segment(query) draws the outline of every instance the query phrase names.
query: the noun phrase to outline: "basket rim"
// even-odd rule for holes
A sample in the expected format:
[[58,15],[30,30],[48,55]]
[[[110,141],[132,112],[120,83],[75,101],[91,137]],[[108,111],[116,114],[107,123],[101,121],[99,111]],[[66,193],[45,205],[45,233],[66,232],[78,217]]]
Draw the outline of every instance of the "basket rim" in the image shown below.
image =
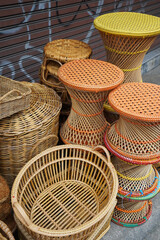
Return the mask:
[[67,149],[65,148],[74,149],[82,149],[94,153],[98,156],[104,161],[111,171],[111,172],[113,179],[113,190],[111,194],[110,199],[106,206],[89,221],[77,227],[70,229],[66,230],[52,230],[39,227],[33,223],[27,227],[25,223],[22,224],[24,225],[32,231],[41,234],[49,236],[63,236],[72,235],[78,233],[87,229],[91,227],[102,219],[106,214],[111,207],[115,200],[117,195],[118,189],[118,179],[116,171],[112,163],[106,160],[105,156],[98,152],[98,151],[94,150],[90,147],[81,145],[72,144],[69,144],[65,145],[61,145],[46,149],[46,150],[37,155],[29,161],[26,164],[20,171],[17,176],[13,184],[11,193],[11,197],[12,207],[15,203],[19,204],[17,200],[17,196],[18,186],[21,179],[23,175],[30,165],[34,163],[38,158],[43,156],[48,153],[61,149]]

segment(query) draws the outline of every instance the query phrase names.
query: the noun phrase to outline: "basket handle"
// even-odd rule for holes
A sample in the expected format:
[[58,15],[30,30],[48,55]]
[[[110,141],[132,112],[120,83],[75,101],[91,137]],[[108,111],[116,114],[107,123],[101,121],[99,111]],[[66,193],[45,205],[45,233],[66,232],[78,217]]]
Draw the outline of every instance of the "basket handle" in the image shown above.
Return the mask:
[[101,231],[106,223],[110,217],[110,216],[112,213],[117,203],[117,202],[116,198],[112,206],[109,210],[107,214],[99,225],[95,230],[90,236],[87,240],[100,240],[105,234],[109,229],[110,227],[110,223],[109,225],[105,230],[101,232]]
[[33,223],[31,221],[23,209],[18,202],[14,202],[12,205],[14,212],[18,219],[24,224],[28,227]]
[[47,79],[45,77],[45,72],[47,64],[47,61],[51,60],[50,61],[58,63],[61,67],[62,65],[62,63],[57,60],[50,58],[45,58],[44,61],[41,66],[41,76],[43,79],[43,80],[47,82]]
[[15,238],[13,236],[11,231],[8,227],[4,222],[0,220],[0,227],[4,233],[8,236],[9,240],[15,240]]
[[111,162],[110,155],[109,151],[103,146],[99,145],[96,146],[92,149],[95,150],[101,153],[103,151],[106,155],[108,163],[109,162]]
[[15,89],[12,90],[8,92],[0,98],[0,102],[4,101],[6,98],[14,93],[18,93],[19,98],[23,98],[21,97],[23,96],[19,90]]
[[[53,146],[56,146],[58,142],[59,139],[58,136],[57,136],[54,134],[50,135],[44,137],[35,144],[31,150],[29,155],[29,159],[33,158],[35,155],[32,153],[35,151],[39,144],[43,143],[43,142],[52,137],[53,139]],[[36,153],[38,154],[41,152]]]

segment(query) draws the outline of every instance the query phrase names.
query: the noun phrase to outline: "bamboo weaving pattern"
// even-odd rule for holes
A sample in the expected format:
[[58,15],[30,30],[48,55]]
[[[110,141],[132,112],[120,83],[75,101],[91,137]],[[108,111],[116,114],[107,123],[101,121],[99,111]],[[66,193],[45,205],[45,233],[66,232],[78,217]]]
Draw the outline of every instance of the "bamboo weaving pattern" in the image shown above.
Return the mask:
[[[51,240],[61,239],[66,240],[72,239],[87,240],[103,222],[98,235],[104,228],[108,229],[109,227],[112,214],[116,201],[115,201],[118,188],[118,181],[117,176],[109,157],[109,153],[107,153],[108,159],[98,152],[88,147],[76,145],[62,145],[51,148],[36,156],[22,168],[15,181],[12,190],[12,205],[16,216],[27,232],[35,238]],[[93,239],[96,240],[97,233]]]

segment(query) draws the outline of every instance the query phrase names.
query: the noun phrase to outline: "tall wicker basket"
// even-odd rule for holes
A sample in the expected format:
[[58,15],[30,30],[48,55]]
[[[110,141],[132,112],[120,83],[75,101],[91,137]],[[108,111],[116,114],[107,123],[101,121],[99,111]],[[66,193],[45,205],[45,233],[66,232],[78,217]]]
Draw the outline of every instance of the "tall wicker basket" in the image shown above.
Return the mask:
[[[22,169],[19,173],[13,185],[11,197],[15,215],[25,229],[34,239],[53,240],[61,239],[66,240],[74,239],[83,240],[98,240],[104,235],[109,228],[112,215],[116,202],[116,197],[118,189],[118,179],[114,168],[110,161],[110,157],[108,151],[102,147],[106,153],[107,157],[89,147],[77,145],[61,145],[46,150],[29,161]],[[98,150],[99,146],[96,149]]]
[[59,123],[59,116],[62,104],[60,98],[55,91],[39,84],[30,84],[26,84],[31,88],[32,92],[31,97],[31,106],[26,110],[20,112],[11,116],[10,118],[6,118],[0,121],[0,159],[1,157],[0,166],[0,174],[4,176],[11,188],[14,179],[17,175],[19,171],[30,158],[36,154],[44,150],[49,147],[53,146],[57,143],[53,139],[57,138],[58,131]]

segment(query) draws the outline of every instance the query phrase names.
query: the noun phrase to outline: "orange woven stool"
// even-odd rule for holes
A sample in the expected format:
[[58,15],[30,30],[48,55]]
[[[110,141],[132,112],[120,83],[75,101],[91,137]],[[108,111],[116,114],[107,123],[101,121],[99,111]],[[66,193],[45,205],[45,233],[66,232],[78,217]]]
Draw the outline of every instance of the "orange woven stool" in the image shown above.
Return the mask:
[[120,115],[120,119],[109,127],[105,135],[105,141],[107,148],[120,158],[126,161],[137,164],[150,164],[155,163],[160,161],[160,109],[159,105],[160,101],[160,86],[158,85],[147,83],[127,83],[120,86],[115,90],[110,93],[108,99],[110,104]]
[[64,143],[72,143],[84,145],[93,146],[103,144],[103,136],[108,124],[105,119],[103,112],[103,105],[108,95],[108,91],[118,86],[123,80],[124,75],[122,71],[117,67],[109,63],[97,60],[89,59],[84,60],[77,60],[67,63],[60,68],[58,72],[59,79],[63,82],[71,98],[72,102],[72,106],[70,114],[68,118],[60,130],[60,134],[61,138]]
[[67,115],[67,117],[70,111],[71,103],[71,102],[70,98],[63,84],[63,83],[58,80],[58,71],[59,67],[68,62],[71,61],[79,59],[85,59],[89,58],[92,52],[92,50],[89,45],[83,42],[78,40],[68,39],[60,39],[52,41],[46,44],[44,48],[44,57],[43,62],[41,66],[41,82],[46,85],[52,87],[58,93],[61,98],[63,104],[62,108],[61,115]]
[[143,59],[146,53],[149,49],[158,34],[160,34],[160,18],[153,16],[145,14],[133,12],[113,12],[115,13],[110,13],[99,16],[94,21],[95,28],[99,30],[105,46],[106,50],[107,57],[107,61],[112,63],[119,67],[124,71],[125,75],[124,82],[140,82],[142,78],[141,77],[141,67]]

